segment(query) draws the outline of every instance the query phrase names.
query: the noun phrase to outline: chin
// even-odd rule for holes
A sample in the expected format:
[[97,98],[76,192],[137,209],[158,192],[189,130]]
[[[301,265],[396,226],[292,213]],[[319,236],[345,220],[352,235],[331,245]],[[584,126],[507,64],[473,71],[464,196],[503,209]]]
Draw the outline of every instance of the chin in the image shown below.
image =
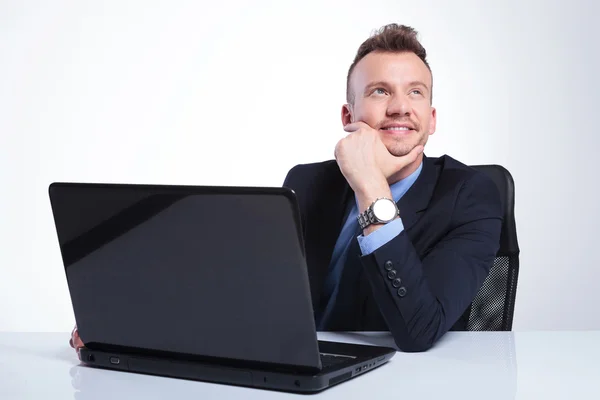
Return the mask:
[[416,146],[420,145],[424,146],[426,142],[421,141],[417,141],[411,140],[409,144],[403,141],[394,141],[385,143],[386,147],[391,154],[397,157],[404,156],[410,153]]
[[392,151],[390,152],[393,156],[398,157],[407,156],[405,155],[409,154],[410,150],[408,151]]
[[408,145],[395,143],[389,146],[386,146],[389,152],[393,155],[397,157],[405,156],[405,155],[409,154],[412,149],[417,146],[412,145]]

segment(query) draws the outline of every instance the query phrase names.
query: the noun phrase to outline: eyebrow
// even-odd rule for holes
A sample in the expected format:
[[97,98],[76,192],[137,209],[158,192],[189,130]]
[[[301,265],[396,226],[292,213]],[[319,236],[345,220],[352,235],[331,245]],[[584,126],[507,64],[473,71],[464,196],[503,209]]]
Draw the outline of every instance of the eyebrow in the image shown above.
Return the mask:
[[[367,93],[372,89],[379,86],[387,87],[391,86],[386,82],[384,81],[378,81],[368,84],[365,88],[365,93]],[[424,82],[417,80],[408,83],[408,86],[414,87],[415,86],[420,86],[424,88],[429,92],[429,88]]]
[[372,89],[379,86],[387,87],[391,86],[389,84],[383,81],[378,81],[368,84],[365,88],[365,94],[369,92]]
[[429,90],[429,88],[426,84],[421,81],[415,80],[417,81],[412,81],[407,85],[410,86],[421,86],[427,90]]

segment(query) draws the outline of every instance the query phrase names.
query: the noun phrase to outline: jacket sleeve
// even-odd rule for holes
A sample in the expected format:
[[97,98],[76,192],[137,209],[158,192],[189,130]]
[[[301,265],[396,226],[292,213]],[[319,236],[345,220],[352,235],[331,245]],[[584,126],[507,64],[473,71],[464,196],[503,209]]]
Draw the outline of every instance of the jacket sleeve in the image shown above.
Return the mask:
[[361,252],[364,255],[370,254],[400,234],[404,229],[402,219],[398,218],[383,226],[366,236],[360,234],[357,238]]
[[494,183],[479,173],[465,182],[459,192],[452,216],[452,227],[443,238],[420,259],[405,230],[369,255],[362,256],[361,260],[375,300],[399,349],[403,351],[425,351],[450,329],[471,303],[488,274],[498,250],[502,223],[502,215],[500,199]]

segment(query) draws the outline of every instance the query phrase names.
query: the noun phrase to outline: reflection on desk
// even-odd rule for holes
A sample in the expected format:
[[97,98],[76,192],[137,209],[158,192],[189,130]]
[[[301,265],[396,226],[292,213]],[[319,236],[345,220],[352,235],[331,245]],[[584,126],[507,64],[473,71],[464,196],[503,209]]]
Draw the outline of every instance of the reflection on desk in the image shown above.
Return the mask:
[[[421,399],[525,399],[600,398],[600,390],[598,361],[600,357],[600,332],[450,332],[441,339],[435,347],[424,353],[399,353],[386,365],[318,394],[318,398],[359,399],[385,398],[398,399],[415,397]],[[267,399],[300,396],[279,392],[97,369],[80,365],[73,350],[67,344],[69,334],[41,333],[0,333],[0,399],[51,398],[74,398],[80,400],[144,398],[142,399],[203,399],[219,398]],[[386,333],[319,333],[319,339],[379,345],[394,346],[391,336]]]

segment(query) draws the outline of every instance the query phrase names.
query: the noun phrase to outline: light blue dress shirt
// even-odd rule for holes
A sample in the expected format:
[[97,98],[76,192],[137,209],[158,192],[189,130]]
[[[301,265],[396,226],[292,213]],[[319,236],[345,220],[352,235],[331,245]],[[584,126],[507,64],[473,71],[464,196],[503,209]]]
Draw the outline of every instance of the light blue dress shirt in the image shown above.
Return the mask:
[[[398,218],[393,221],[381,227],[367,236],[366,237],[361,234],[357,237],[362,254],[365,255],[370,254],[400,234],[404,229],[401,218]],[[396,203],[401,199],[403,195],[407,192],[417,179],[422,169],[422,162],[417,169],[412,174],[391,186],[391,190],[392,196]],[[358,214],[356,201],[351,214],[354,213],[354,220],[356,221]]]
[[[324,295],[328,302],[321,317],[327,316],[332,309],[337,295],[340,278],[342,274],[351,240],[353,235],[360,232],[357,219],[358,213],[358,203],[355,197],[355,201],[351,203],[351,208],[334,248],[327,276],[326,277],[324,287]],[[390,241],[404,230],[404,228],[401,218],[398,218],[393,221],[383,226],[366,236],[360,233],[357,238],[362,254],[366,255],[373,252]],[[422,162],[417,169],[409,176],[390,186],[392,196],[395,202],[399,201],[403,195],[407,192],[417,179],[422,169]],[[317,321],[318,326],[321,321]]]

